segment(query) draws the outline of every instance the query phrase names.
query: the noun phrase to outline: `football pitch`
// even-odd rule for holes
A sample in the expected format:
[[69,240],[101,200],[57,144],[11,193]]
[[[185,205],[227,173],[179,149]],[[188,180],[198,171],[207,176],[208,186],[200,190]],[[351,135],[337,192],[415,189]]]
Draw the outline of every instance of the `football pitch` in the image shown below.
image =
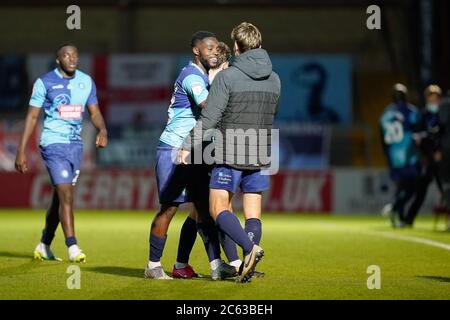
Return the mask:
[[[265,251],[265,256],[257,269],[266,273],[265,278],[253,279],[249,284],[237,284],[233,280],[213,281],[207,277],[197,280],[154,281],[143,278],[143,272],[148,256],[148,231],[154,212],[118,211],[76,211],[76,229],[80,246],[87,255],[87,263],[80,265],[80,289],[68,289],[67,280],[72,274],[67,272],[73,264],[67,261],[67,251],[64,244],[62,232],[59,227],[52,247],[57,256],[63,258],[64,262],[42,262],[32,260],[32,253],[40,237],[44,221],[44,212],[37,210],[0,210],[0,299],[128,299],[169,300],[192,299],[234,300],[349,299],[450,299],[450,232],[434,231],[431,217],[420,218],[414,230],[392,230],[381,217],[309,215],[299,214],[263,214],[263,236],[261,244]],[[180,227],[186,216],[186,212],[179,212],[172,222],[162,262],[168,273],[175,261]],[[189,261],[198,273],[209,275],[209,265],[199,235]],[[369,266],[379,266],[381,289],[368,289],[368,278],[377,274],[368,273]]]

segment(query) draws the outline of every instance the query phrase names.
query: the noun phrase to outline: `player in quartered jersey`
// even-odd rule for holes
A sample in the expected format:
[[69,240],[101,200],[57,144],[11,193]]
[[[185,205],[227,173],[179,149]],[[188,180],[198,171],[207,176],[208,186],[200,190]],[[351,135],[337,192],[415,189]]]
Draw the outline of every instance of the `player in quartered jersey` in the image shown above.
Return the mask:
[[401,84],[395,84],[393,92],[393,103],[387,106],[380,119],[380,131],[384,152],[388,163],[390,176],[397,187],[394,204],[387,204],[383,210],[383,214],[387,215],[390,219],[393,227],[403,227],[407,226],[405,214],[405,208],[417,191],[418,183],[418,179],[420,175],[420,161],[417,144],[417,140],[416,136],[420,119],[420,115],[417,109],[406,101],[407,88]]
[[58,260],[50,248],[57,226],[61,223],[69,253],[69,260],[73,262],[85,262],[86,256],[78,246],[74,226],[74,187],[79,176],[83,149],[81,135],[83,116],[87,106],[91,119],[98,132],[96,139],[96,147],[101,148],[107,147],[107,132],[102,114],[99,109],[94,82],[90,76],[77,69],[78,65],[78,49],[72,44],[64,44],[57,49],[56,56],[57,68],[39,77],[34,84],[33,91],[30,101],[24,129],[17,151],[15,166],[19,172],[24,173],[28,171],[27,161],[25,153],[26,146],[31,134],[34,130],[41,110],[44,112],[44,122],[40,142],[41,153],[51,179],[54,189],[51,203],[47,211],[45,228],[42,233],[42,237],[34,252],[35,259],[44,260]]
[[209,214],[209,169],[205,166],[187,166],[177,165],[176,158],[177,151],[186,136],[195,125],[201,110],[205,105],[209,87],[208,70],[217,66],[217,40],[214,34],[206,31],[199,31],[192,36],[191,43],[194,60],[183,68],[176,80],[169,110],[169,117],[168,122],[161,136],[157,150],[155,171],[161,208],[154,218],[151,226],[149,243],[149,260],[145,270],[145,277],[155,279],[172,279],[164,271],[161,264],[161,259],[165,245],[168,227],[180,204],[192,201],[198,212],[198,217],[191,213],[182,226],[176,263],[173,269],[172,276],[179,278],[191,278],[197,276],[188,262],[190,252],[195,241],[197,229],[201,235],[210,261],[212,278],[218,279],[235,273],[234,267],[225,264],[220,258],[220,249],[217,230]]

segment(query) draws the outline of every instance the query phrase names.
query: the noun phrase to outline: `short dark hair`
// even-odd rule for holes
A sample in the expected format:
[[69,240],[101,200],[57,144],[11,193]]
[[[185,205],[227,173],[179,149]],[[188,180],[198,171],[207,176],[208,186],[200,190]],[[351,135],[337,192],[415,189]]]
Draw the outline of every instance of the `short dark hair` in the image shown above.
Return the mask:
[[67,43],[64,43],[58,46],[56,50],[56,57],[58,57],[60,50],[65,47],[68,46],[72,47],[78,50],[78,49],[75,44],[74,44],[70,42],[65,42]]
[[191,45],[192,49],[194,47],[200,42],[207,38],[217,38],[215,34],[211,32],[207,31],[196,31],[192,36],[191,41]]

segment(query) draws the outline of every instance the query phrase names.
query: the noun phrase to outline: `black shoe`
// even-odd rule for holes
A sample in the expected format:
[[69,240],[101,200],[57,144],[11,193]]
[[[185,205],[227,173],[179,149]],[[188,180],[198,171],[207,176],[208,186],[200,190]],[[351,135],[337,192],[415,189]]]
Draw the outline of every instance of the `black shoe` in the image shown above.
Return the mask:
[[262,278],[266,275],[264,274],[266,273],[258,271],[254,270],[252,274],[252,277],[258,278]]

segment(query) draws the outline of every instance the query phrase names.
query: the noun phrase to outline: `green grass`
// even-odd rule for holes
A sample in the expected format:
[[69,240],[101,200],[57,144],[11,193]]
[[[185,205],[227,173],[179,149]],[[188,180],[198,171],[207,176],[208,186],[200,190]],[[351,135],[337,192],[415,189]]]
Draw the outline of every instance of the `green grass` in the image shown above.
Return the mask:
[[[68,290],[66,284],[69,264],[61,230],[57,232],[53,247],[56,254],[66,261],[60,262],[40,262],[31,260],[33,250],[39,239],[44,220],[43,211],[0,210],[0,299],[221,299],[450,299],[450,251],[419,243],[381,237],[382,232],[420,237],[450,245],[450,232],[432,231],[432,222],[430,218],[419,219],[415,229],[394,231],[380,217],[348,217],[313,215],[277,214],[266,214],[263,218],[263,237],[261,245],[267,254],[257,268],[267,274],[263,279],[254,279],[250,284],[237,284],[232,281],[190,280],[156,281],[142,278],[148,254],[148,232],[153,213],[137,212],[113,212],[77,211],[76,216],[76,229],[80,245],[87,255],[87,263],[81,265],[81,290]],[[172,223],[162,262],[168,272],[175,261],[179,230],[186,214],[180,211]],[[209,267],[200,238],[196,242],[190,261],[198,273],[209,274]],[[378,265],[381,269],[381,290],[369,290],[366,285],[368,275],[366,271],[369,265]]]

